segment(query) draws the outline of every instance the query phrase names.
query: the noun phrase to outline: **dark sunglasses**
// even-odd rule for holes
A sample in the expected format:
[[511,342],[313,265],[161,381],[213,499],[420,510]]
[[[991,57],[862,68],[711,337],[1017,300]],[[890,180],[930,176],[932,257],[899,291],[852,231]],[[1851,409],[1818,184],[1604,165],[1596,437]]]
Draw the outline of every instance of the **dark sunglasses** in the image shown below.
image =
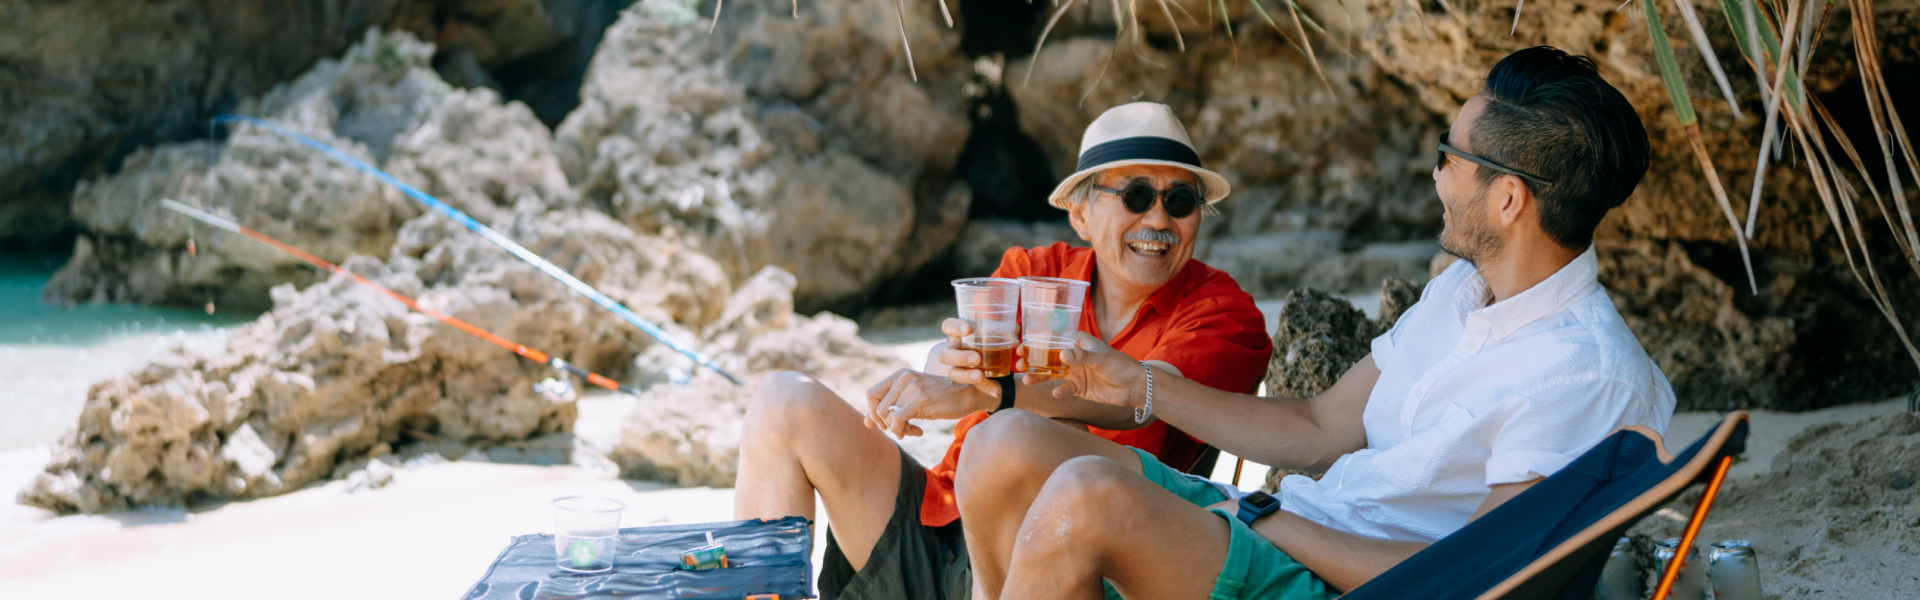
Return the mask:
[[1157,199],[1161,202],[1168,216],[1175,219],[1186,218],[1205,202],[1199,192],[1191,186],[1178,184],[1167,190],[1161,191],[1142,181],[1133,181],[1123,188],[1118,190],[1095,185],[1092,189],[1117,195],[1129,211],[1135,214],[1145,214],[1150,210]]
[[1501,165],[1492,161],[1469,154],[1448,144],[1449,132],[1443,131],[1439,138],[1438,144],[1439,158],[1438,169],[1444,169],[1447,163],[1446,155],[1451,154],[1468,161],[1501,173],[1512,175],[1546,186],[1552,185],[1552,181]]

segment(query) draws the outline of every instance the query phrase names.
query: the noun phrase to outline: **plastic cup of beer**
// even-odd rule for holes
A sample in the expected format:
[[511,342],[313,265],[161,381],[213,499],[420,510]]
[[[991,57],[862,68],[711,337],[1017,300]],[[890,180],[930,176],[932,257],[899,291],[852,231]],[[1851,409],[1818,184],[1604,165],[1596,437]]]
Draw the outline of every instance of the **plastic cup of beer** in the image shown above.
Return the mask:
[[1059,278],[1023,277],[1021,281],[1021,325],[1029,373],[1047,376],[1063,376],[1068,374],[1069,368],[1061,359],[1060,353],[1075,346],[1071,335],[1078,330],[1086,293],[1089,287],[1089,282]]
[[613,569],[621,513],[625,504],[615,499],[592,496],[565,496],[552,500],[556,515],[555,542],[557,567],[565,571],[580,573],[604,573]]
[[967,278],[953,281],[958,305],[959,317],[970,325],[971,331],[960,339],[959,349],[977,351],[981,356],[979,367],[987,378],[1011,375],[1014,361],[1014,351],[1019,339],[1019,323],[1017,315],[1022,285],[1019,280],[1000,278]]

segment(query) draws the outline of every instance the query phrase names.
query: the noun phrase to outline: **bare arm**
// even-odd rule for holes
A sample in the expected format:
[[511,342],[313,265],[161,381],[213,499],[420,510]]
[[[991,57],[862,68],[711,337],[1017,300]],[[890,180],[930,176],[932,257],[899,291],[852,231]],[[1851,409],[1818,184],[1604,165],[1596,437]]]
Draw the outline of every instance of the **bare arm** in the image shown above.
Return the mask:
[[[1378,539],[1337,531],[1283,510],[1255,522],[1253,531],[1299,562],[1331,586],[1341,590],[1351,590],[1392,568],[1430,545],[1426,543]],[[1475,511],[1469,523],[1536,484],[1537,480],[1492,486],[1489,495]],[[1236,504],[1226,508],[1231,513],[1237,508]]]
[[[942,326],[949,340],[935,345],[929,352],[923,371],[901,370],[869,389],[867,426],[890,431],[897,437],[921,435],[922,430],[910,422],[919,419],[957,419],[978,411],[992,411],[999,405],[1000,385],[987,379],[978,367],[981,358],[979,352],[955,348],[958,339],[968,333],[969,326],[963,319],[947,319]],[[1060,382],[1041,379],[1015,378],[1015,405],[1024,410],[1063,421],[1111,430],[1127,430],[1143,427],[1154,422],[1135,423],[1132,408],[1053,393]],[[1178,370],[1164,362],[1152,361],[1163,372],[1178,374]]]
[[[1364,448],[1367,442],[1362,422],[1365,405],[1379,372],[1369,355],[1346,372],[1336,384],[1315,398],[1271,398],[1220,391],[1155,366],[1153,380],[1154,416],[1237,456],[1276,467],[1316,471],[1324,470],[1341,456]],[[1129,408],[1145,405],[1146,377],[1139,363],[1092,337],[1078,334],[1079,347],[1062,355],[1073,370],[1057,394],[1074,393],[1090,399]]]

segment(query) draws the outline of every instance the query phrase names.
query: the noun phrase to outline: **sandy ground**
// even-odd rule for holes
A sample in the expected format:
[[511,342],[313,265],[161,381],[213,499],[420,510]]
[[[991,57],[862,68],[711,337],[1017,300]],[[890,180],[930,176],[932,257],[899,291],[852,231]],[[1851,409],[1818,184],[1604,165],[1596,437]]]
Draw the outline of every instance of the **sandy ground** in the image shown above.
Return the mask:
[[[594,455],[612,447],[632,398],[606,395],[583,398],[576,432],[577,464],[564,466],[493,464],[476,454],[452,462],[419,458],[397,470],[392,483],[381,489],[350,492],[345,482],[332,481],[277,497],[201,508],[62,517],[19,505],[0,506],[0,598],[68,597],[239,598],[456,597],[474,583],[511,536],[550,530],[552,497],[594,493],[627,501],[624,526],[710,522],[731,519],[732,489],[674,488],[657,483],[622,480]],[[20,366],[0,375],[44,380],[45,393],[84,394],[84,382],[135,366],[156,348],[154,339],[130,338],[85,350],[52,348],[28,363],[67,365],[38,373]],[[1748,457],[1733,469],[1736,480],[1757,482],[1793,434],[1819,423],[1854,422],[1903,410],[1901,399],[1796,414],[1756,412]],[[0,490],[18,490],[47,460],[45,423],[0,438]],[[868,339],[886,344],[909,364],[920,364],[938,335],[937,329],[919,327],[877,332]],[[1669,437],[1677,445],[1689,442],[1718,420],[1719,414],[1676,414]],[[1710,526],[1709,534],[1769,539],[1798,531],[1747,522]],[[1890,581],[1912,561],[1912,553],[1874,555],[1879,565],[1859,565],[1869,577]],[[1849,597],[1901,598],[1920,586],[1833,585],[1857,591]],[[1817,577],[1790,576],[1791,597],[1829,597]],[[1264,478],[1266,468],[1248,462],[1240,476],[1241,488],[1254,489]],[[1230,481],[1236,462],[1229,454],[1220,461],[1213,478]],[[114,358],[114,362],[75,360],[58,352],[82,352]],[[217,344],[225,333],[205,332],[191,344]],[[1763,565],[1780,564],[1765,545],[1761,547]],[[815,541],[816,566],[823,543]],[[1276,302],[1261,307],[1275,313]]]

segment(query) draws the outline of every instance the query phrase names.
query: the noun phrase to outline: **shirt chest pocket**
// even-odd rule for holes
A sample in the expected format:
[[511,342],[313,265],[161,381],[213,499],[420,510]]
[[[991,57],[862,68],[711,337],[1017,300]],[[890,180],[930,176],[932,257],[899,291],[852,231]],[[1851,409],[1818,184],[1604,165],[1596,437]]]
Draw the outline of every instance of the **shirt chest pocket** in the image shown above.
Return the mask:
[[1470,458],[1474,448],[1480,448],[1480,454],[1484,455],[1484,445],[1472,440],[1470,435],[1476,417],[1472,412],[1451,402],[1437,421],[1431,426],[1416,432],[1408,441],[1381,454],[1377,463],[1380,468],[1376,474],[1380,481],[1399,493],[1416,493],[1431,486],[1437,480],[1459,475],[1451,472],[1461,466],[1461,460]]

